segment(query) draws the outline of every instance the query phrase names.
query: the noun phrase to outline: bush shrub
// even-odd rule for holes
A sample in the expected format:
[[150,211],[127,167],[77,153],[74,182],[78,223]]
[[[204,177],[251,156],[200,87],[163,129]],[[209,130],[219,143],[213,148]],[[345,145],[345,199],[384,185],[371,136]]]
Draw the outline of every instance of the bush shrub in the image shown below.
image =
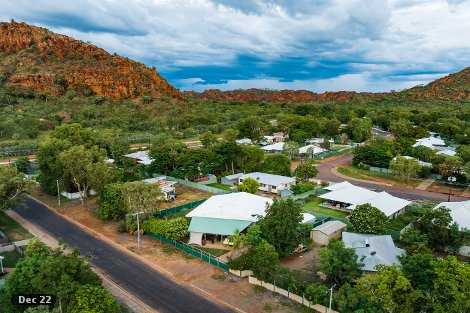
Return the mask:
[[299,183],[291,187],[292,192],[296,195],[304,193],[314,189],[315,187],[315,185],[311,183]]
[[234,259],[228,261],[227,263],[230,269],[237,270],[250,270],[252,267],[252,262],[254,251],[253,247],[245,253]]
[[97,216],[102,219],[111,220],[117,220],[122,217],[123,217],[126,212],[124,201],[121,190],[122,184],[120,183],[113,183],[105,186],[99,197],[97,201],[98,206],[95,212]]
[[148,231],[165,237],[174,240],[178,240],[183,236],[187,235],[188,231],[189,224],[187,219],[183,217],[168,220],[152,219],[148,219],[143,222],[142,227],[143,231]]
[[418,171],[418,176],[421,178],[429,178],[431,176],[431,172],[432,168],[428,166],[421,166]]

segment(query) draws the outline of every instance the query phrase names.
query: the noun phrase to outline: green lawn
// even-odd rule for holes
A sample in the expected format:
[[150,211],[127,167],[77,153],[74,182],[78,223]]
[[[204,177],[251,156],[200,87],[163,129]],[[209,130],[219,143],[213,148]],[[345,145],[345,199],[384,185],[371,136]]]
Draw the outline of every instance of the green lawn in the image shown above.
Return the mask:
[[3,267],[8,268],[13,268],[15,267],[17,262],[20,260],[21,256],[15,251],[9,251],[11,252],[6,252],[0,253],[0,255],[5,257],[3,260]]
[[231,250],[213,248],[203,247],[199,247],[197,248],[212,255],[217,257],[225,254],[229,252]]
[[5,212],[1,211],[0,212],[0,231],[1,231],[6,234],[10,241],[17,241],[31,238],[33,237],[27,230],[14,220],[8,216]]
[[324,207],[320,206],[320,204],[326,200],[318,198],[308,202],[302,207],[302,211],[307,213],[311,213],[319,219],[323,219],[322,218],[327,216],[331,216],[339,218],[344,218],[349,215],[349,213],[337,210]]
[[419,217],[418,214],[410,212],[403,213],[405,214],[400,215],[396,218],[391,220],[389,225],[388,228],[394,230],[399,231],[409,224],[414,221]]
[[220,189],[229,191],[233,191],[230,188],[231,186],[219,183],[214,183],[206,185],[209,186]]
[[180,217],[184,217],[193,210],[195,209],[193,208],[194,209],[190,209],[184,210],[174,214],[168,215],[167,216],[168,219],[174,219]]
[[414,179],[408,182],[401,181],[396,177],[392,175],[387,173],[375,172],[357,168],[355,167],[338,167],[337,169],[339,173],[354,178],[369,181],[374,181],[392,184],[395,185],[414,187],[418,186],[423,180],[421,179]]

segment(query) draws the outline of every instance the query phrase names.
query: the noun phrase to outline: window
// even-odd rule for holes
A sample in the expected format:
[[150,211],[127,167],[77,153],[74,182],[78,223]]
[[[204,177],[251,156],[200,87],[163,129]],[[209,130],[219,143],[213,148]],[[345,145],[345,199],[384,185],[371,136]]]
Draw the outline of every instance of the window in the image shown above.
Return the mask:
[[272,186],[272,189],[275,190],[276,188],[276,186]]

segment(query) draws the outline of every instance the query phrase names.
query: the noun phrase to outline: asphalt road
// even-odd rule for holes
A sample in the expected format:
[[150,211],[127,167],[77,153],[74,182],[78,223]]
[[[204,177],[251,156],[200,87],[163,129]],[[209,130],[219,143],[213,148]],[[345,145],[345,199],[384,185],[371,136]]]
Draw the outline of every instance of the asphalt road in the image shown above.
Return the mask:
[[[386,186],[358,181],[349,178],[349,180],[352,184],[369,189],[372,189],[378,192],[385,191],[394,196],[404,198],[410,200],[427,200],[443,202],[447,201],[448,195],[421,190],[403,187],[393,186]],[[350,154],[336,156],[324,161],[323,163],[317,166],[319,173],[316,178],[333,182],[341,182],[347,180],[345,178],[335,175],[331,170],[336,167],[352,162],[352,155]],[[450,201],[460,201],[469,200],[467,198],[456,196],[452,196]]]
[[230,309],[216,304],[197,294],[191,290],[176,283],[146,264],[140,261],[138,257],[134,257],[97,238],[53,212],[37,201],[27,198],[24,206],[13,209],[18,214],[56,238],[62,237],[69,246],[78,247],[82,255],[88,258],[92,264],[101,270],[122,288],[126,290],[154,309],[160,312],[189,312],[193,313],[222,312],[234,312]]

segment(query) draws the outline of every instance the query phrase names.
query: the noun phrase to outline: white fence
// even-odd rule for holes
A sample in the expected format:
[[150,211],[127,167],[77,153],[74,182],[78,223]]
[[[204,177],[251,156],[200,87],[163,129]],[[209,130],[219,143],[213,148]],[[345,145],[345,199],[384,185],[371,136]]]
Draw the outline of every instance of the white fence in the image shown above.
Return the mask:
[[249,270],[242,270],[244,271],[239,270],[235,270],[229,269],[229,272],[232,274],[242,278],[247,277],[251,277],[249,276],[253,275],[253,272]]
[[302,296],[291,293],[287,290],[278,287],[272,284],[259,280],[253,276],[249,276],[249,283],[252,284],[263,287],[273,292],[275,292],[285,296],[290,299],[299,303],[309,308],[311,308],[320,313],[338,313],[337,311],[331,310],[324,306],[318,304],[314,304],[309,301]]
[[[70,200],[76,200],[81,199],[81,196],[79,192],[70,193],[68,192],[61,192],[61,195],[65,197]],[[92,190],[91,190],[87,193],[90,195],[96,195],[96,192]]]

